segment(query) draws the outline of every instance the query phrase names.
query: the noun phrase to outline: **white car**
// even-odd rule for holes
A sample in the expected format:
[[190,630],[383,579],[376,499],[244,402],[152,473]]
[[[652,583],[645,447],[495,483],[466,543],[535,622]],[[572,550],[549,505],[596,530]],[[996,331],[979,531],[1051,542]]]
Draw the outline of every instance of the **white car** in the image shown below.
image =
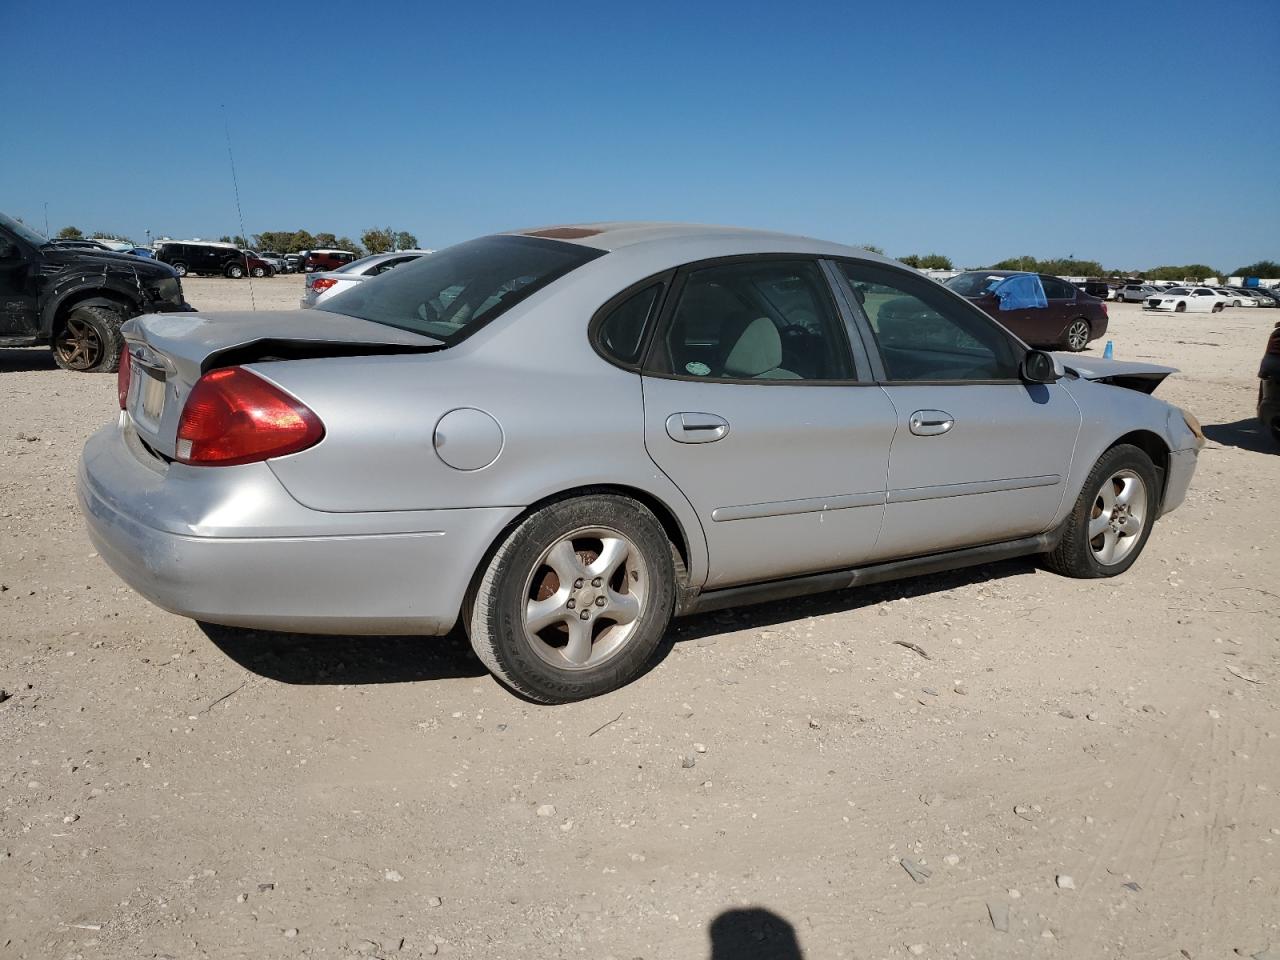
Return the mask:
[[1256,307],[1258,302],[1250,295],[1226,288],[1216,287],[1214,290],[1224,298],[1225,306],[1236,307]]
[[1223,295],[1208,287],[1198,287],[1176,286],[1152,295],[1143,302],[1143,310],[1151,310],[1177,312],[1220,312],[1226,304],[1227,300]]
[[299,304],[303,308],[310,308],[338,293],[350,289],[358,283],[391,270],[398,266],[434,252],[430,250],[404,250],[395,252],[371,255],[354,261],[332,271],[306,274],[304,292]]

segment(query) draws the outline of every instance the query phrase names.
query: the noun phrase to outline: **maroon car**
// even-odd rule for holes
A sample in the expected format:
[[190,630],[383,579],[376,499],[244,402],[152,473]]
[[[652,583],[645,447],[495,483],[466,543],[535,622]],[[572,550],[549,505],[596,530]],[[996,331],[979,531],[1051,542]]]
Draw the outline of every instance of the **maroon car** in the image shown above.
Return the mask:
[[303,262],[303,270],[308,273],[330,271],[335,270],[357,259],[356,254],[350,251],[333,249],[319,249],[306,252]]
[[1043,288],[1046,306],[1010,305],[1018,302],[1002,295],[1002,288],[1010,278],[1029,276],[1023,272],[1003,270],[965,272],[947,280],[945,285],[969,300],[1031,346],[1050,349],[1062,347],[1077,352],[1085,349],[1089,342],[1105,335],[1109,321],[1106,302],[1088,294],[1062,279],[1046,275],[1037,275]]

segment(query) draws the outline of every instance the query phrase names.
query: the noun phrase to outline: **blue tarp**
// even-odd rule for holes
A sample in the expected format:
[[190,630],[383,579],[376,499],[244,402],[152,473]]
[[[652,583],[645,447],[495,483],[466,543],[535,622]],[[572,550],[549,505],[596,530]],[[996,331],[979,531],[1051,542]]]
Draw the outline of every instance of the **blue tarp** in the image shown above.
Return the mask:
[[1047,308],[1047,299],[1040,278],[1035,274],[1018,274],[1006,278],[993,291],[1000,301],[1000,309],[1003,311],[1032,308]]

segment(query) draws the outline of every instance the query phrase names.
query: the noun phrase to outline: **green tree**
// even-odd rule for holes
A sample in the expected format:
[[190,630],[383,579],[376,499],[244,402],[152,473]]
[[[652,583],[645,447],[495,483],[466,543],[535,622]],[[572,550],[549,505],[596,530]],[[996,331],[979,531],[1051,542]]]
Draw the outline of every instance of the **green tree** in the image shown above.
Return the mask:
[[1280,278],[1280,263],[1268,260],[1262,260],[1255,263],[1237,268],[1231,275],[1244,277],[1249,276],[1267,279]]
[[1190,279],[1200,280],[1212,276],[1221,276],[1218,272],[1211,267],[1204,264],[1190,264],[1181,266],[1160,266],[1143,271],[1143,277],[1148,280],[1179,281]]
[[904,264],[920,269],[949,270],[954,269],[950,258],[940,254],[933,254],[921,255],[913,254],[898,258]]
[[396,233],[394,240],[395,249],[400,250],[404,250],[417,249],[419,242],[416,236],[406,231],[400,231]]
[[80,229],[74,226],[65,226],[57,234],[57,239],[81,239],[85,236]]
[[1027,255],[1018,257],[1008,258],[991,265],[989,269],[1008,270],[1016,270],[1034,272],[1038,272],[1039,262],[1035,257]]
[[369,228],[363,231],[360,241],[370,254],[378,254],[391,251],[395,243],[395,234],[389,226],[385,228]]
[[361,246],[349,237],[342,236],[337,238],[335,246],[339,249],[351,251],[359,256],[363,256],[364,252]]

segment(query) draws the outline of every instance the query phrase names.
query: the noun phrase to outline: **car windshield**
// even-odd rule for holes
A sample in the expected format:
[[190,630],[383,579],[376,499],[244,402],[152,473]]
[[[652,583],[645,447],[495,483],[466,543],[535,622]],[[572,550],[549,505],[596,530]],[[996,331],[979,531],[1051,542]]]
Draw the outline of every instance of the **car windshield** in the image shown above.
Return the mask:
[[972,272],[960,274],[945,281],[946,286],[963,296],[970,297],[977,297],[990,292],[1006,278],[981,272]]
[[321,303],[319,309],[404,329],[453,344],[532,294],[580,266],[603,255],[605,251],[566,242],[531,237],[500,235],[471,240],[379,275]]
[[1175,287],[1163,291],[1165,296],[1175,296],[1186,295],[1190,292],[1187,288],[1179,287]]
[[48,244],[48,239],[26,225],[0,213],[0,225],[26,242],[38,247]]

